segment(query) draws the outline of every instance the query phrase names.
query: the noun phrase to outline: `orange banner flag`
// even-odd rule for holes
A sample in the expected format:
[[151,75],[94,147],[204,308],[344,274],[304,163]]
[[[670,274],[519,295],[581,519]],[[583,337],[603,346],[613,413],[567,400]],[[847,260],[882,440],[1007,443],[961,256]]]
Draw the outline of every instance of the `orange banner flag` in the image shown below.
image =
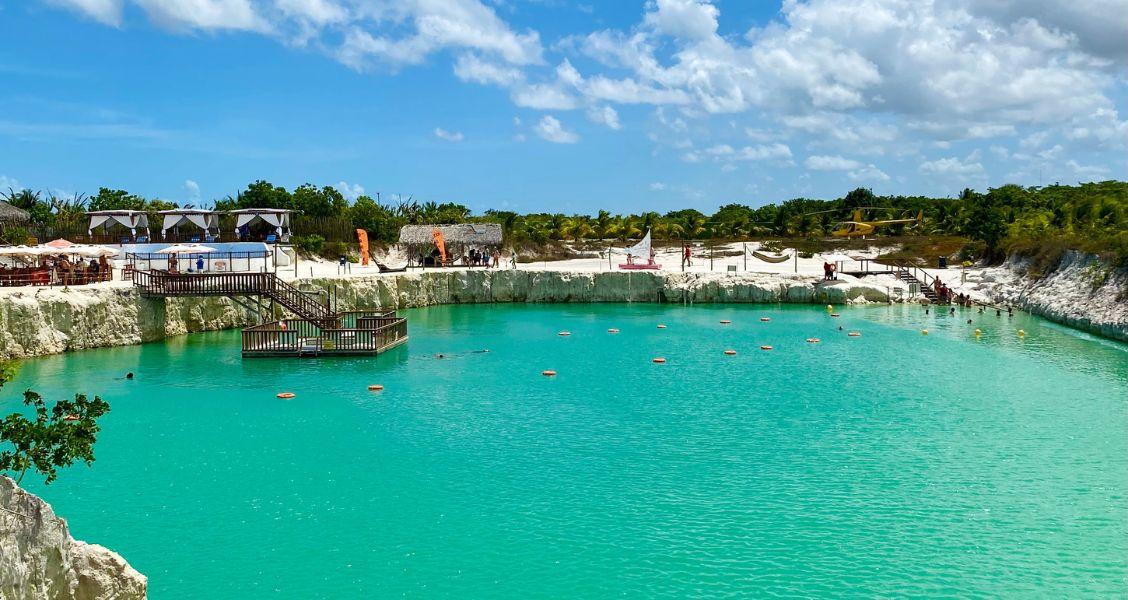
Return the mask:
[[366,267],[369,263],[369,249],[367,232],[363,229],[358,228],[356,231],[359,243],[361,260],[361,264]]
[[439,228],[433,228],[432,234],[441,259],[445,265],[447,258],[443,234]]

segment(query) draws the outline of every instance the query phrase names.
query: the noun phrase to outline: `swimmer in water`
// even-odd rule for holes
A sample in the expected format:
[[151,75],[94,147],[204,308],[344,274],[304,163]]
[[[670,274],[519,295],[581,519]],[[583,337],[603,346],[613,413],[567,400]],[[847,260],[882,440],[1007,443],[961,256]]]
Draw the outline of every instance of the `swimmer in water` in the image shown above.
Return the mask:
[[435,358],[440,359],[446,358],[445,357],[445,355],[441,353],[439,353],[435,355]]
[[967,324],[971,324],[973,323],[972,319],[968,319],[967,322]]
[[843,329],[842,325],[841,327],[840,325],[838,328],[839,331],[842,331]]
[[134,379],[134,373],[132,372],[128,372],[126,375],[126,379],[130,380]]

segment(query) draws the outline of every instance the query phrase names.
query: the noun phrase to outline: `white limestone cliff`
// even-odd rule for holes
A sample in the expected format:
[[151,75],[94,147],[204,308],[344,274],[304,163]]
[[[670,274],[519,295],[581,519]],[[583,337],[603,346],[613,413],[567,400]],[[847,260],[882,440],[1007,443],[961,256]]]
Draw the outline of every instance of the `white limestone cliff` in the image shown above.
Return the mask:
[[7,600],[39,600],[47,598],[65,600],[130,600],[147,598],[147,578],[135,570],[118,554],[101,546],[74,540],[70,535],[66,521],[56,515],[48,503],[21,488],[10,478],[0,476],[0,598]]

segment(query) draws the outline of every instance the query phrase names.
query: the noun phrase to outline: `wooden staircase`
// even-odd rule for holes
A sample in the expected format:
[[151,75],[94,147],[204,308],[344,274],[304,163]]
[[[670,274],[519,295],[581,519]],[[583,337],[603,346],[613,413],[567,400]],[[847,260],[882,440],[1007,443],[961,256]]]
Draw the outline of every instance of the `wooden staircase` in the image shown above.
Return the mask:
[[912,268],[904,265],[897,265],[894,272],[895,276],[899,279],[911,285],[915,283],[919,286],[922,295],[934,304],[939,304],[939,296],[930,284],[916,276],[921,273],[926,281],[930,278],[926,273],[916,268]]
[[214,296],[226,296],[234,299],[241,296],[258,296],[272,300],[286,308],[301,319],[326,327],[336,326],[340,319],[339,315],[279,278],[273,273],[170,273],[166,271],[133,271],[132,276],[134,285],[145,297]]

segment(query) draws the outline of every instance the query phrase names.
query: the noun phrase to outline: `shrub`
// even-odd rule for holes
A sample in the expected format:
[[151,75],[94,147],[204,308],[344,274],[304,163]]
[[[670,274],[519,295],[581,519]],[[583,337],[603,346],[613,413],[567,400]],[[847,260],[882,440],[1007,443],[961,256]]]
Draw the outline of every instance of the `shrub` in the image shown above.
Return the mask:
[[294,246],[300,250],[308,254],[321,254],[325,245],[325,237],[315,234],[304,236],[293,236],[291,240]]

